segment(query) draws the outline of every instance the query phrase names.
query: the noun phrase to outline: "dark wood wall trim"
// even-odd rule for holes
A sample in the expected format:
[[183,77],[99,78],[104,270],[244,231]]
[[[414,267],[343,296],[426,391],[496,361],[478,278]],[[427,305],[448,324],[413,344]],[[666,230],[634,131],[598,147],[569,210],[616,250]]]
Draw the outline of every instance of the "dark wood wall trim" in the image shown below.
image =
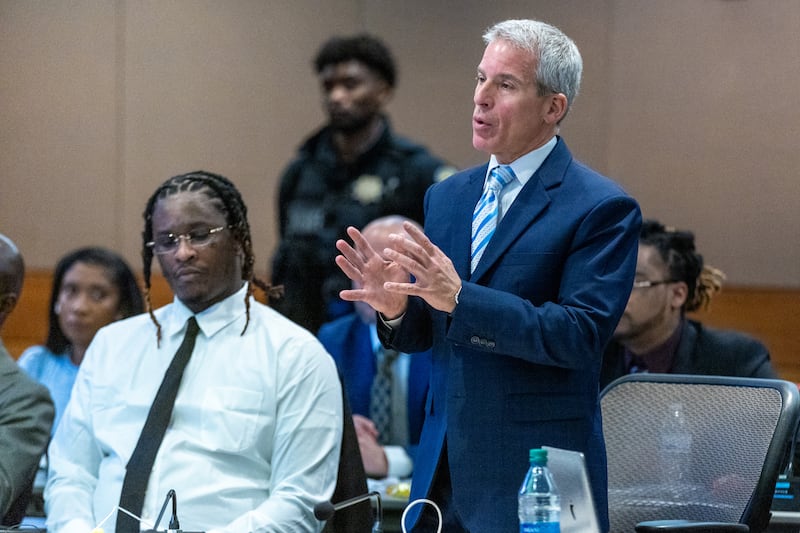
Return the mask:
[[[777,288],[771,289],[744,287],[725,287],[721,293],[713,300],[709,309],[691,315],[711,326],[742,331],[757,337],[768,346],[775,366],[782,378],[800,383],[800,289]],[[13,357],[18,357],[27,346],[43,343],[47,330],[47,310],[52,280],[52,271],[36,270],[27,273],[22,298],[4,326],[2,333],[3,342]],[[162,276],[153,275],[151,297],[155,308],[172,301],[172,293]]]

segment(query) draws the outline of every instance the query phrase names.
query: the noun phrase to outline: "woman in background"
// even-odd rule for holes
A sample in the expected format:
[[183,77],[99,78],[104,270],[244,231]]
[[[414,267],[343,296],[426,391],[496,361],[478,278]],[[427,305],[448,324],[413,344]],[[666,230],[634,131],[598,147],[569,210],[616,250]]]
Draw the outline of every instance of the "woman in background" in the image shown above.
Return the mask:
[[54,433],[68,402],[73,384],[87,347],[98,330],[111,322],[143,312],[143,300],[137,281],[126,262],[117,254],[104,248],[88,247],[78,249],[64,256],[57,265],[54,274],[49,310],[49,330],[45,345],[29,347],[19,359],[19,365],[34,379],[48,387],[55,405],[55,416],[52,432]]
[[[18,361],[19,366],[30,376],[47,387],[55,405],[55,416],[52,428],[53,435],[70,398],[73,384],[87,348],[97,331],[102,327],[114,321],[138,314],[143,312],[143,299],[135,277],[126,262],[117,254],[107,249],[96,247],[86,247],[70,252],[59,261],[55,269],[49,308],[49,329],[45,345],[31,347],[25,350]],[[42,458],[34,482],[33,493],[27,509],[28,521],[44,516],[43,488],[46,482],[48,462],[46,454]]]

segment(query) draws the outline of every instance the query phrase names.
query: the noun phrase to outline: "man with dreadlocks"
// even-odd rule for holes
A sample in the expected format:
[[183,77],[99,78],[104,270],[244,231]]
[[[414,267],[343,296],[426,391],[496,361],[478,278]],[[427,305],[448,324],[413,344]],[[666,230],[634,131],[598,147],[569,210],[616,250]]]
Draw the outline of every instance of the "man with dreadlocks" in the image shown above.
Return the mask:
[[604,356],[601,378],[601,387],[626,374],[641,372],[739,376],[766,378],[778,377],[771,365],[767,348],[757,340],[741,333],[710,328],[686,317],[686,313],[707,307],[714,295],[720,290],[724,276],[722,272],[704,263],[702,255],[696,252],[693,233],[669,228],[654,220],[643,222],[640,235],[635,281],[627,305]]
[[[100,329],[86,353],[69,404],[50,449],[50,476],[45,492],[48,531],[86,533],[96,527],[123,532],[152,528],[170,488],[180,502],[180,529],[222,532],[313,532],[322,528],[311,512],[315,503],[331,498],[336,481],[343,422],[341,388],[333,361],[313,335],[252,298],[254,284],[270,293],[270,286],[254,278],[252,245],[245,204],[235,186],[225,177],[202,171],[172,177],[159,187],[147,203],[143,236],[144,277],[148,312]],[[154,254],[175,297],[172,303],[154,311],[149,304],[151,264]]]

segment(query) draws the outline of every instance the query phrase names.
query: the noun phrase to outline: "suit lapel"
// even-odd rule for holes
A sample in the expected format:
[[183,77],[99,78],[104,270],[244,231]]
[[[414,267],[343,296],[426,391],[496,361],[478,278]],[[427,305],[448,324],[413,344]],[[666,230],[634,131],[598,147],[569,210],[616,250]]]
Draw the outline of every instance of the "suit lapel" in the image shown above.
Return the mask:
[[694,356],[697,340],[697,332],[689,321],[685,321],[681,333],[681,337],[675,353],[673,362],[670,371],[673,373],[696,373],[697,371],[693,364]]
[[527,230],[547,207],[551,200],[550,191],[560,185],[572,157],[564,142],[560,138],[557,144],[547,158],[522,189],[506,214],[502,218],[475,271],[469,279],[474,282],[478,281],[503,255],[520,234]]

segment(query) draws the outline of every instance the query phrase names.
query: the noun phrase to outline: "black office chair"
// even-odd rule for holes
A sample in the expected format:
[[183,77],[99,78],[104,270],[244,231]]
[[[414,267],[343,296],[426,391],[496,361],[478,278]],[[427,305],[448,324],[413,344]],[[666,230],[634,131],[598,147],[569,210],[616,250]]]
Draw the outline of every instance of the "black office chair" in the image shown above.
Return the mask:
[[33,478],[31,476],[30,484],[16,500],[12,502],[5,516],[0,517],[0,528],[5,527],[16,527],[21,523],[25,515],[25,512],[32,494]]
[[[342,380],[341,374],[340,381],[342,385],[343,415],[343,432],[336,486],[331,501],[336,503],[366,494],[368,489],[367,480],[352,418],[352,413]],[[368,500],[336,512],[331,519],[327,521],[322,533],[371,533],[374,521],[374,517],[370,501]]]
[[[800,413],[800,395],[795,384],[780,380],[710,376],[663,374],[634,374],[618,379],[607,386],[600,395],[608,460],[609,512],[612,533],[693,532],[763,532],[769,523],[771,502],[784,453]],[[677,434],[670,426],[682,427],[683,434]]]

